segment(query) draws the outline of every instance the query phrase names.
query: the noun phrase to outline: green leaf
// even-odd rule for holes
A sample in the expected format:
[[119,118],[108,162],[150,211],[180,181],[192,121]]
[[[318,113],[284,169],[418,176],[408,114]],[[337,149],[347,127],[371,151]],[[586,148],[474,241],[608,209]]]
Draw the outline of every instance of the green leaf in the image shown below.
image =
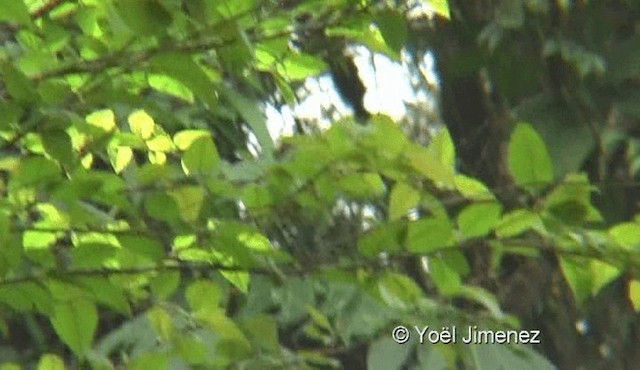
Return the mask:
[[48,353],[41,356],[40,361],[39,359],[37,370],[65,370],[65,365],[63,360],[58,356],[54,354],[48,354]]
[[110,132],[116,129],[115,117],[114,112],[110,109],[105,109],[103,110],[96,111],[90,114],[85,117],[86,121],[91,125],[99,128],[105,132]]
[[632,280],[629,282],[628,291],[628,296],[630,300],[635,311],[638,312],[640,311],[640,281],[636,280]]
[[411,346],[405,345],[400,345],[390,338],[384,337],[370,344],[367,355],[367,370],[398,370],[402,369],[411,351]]
[[462,235],[466,238],[473,238],[485,236],[490,232],[500,219],[502,207],[499,203],[475,203],[466,207],[459,213],[457,221]]
[[455,148],[453,141],[448,130],[444,127],[438,130],[438,132],[430,143],[428,147],[429,152],[432,153],[435,158],[441,163],[445,166],[455,172],[455,161],[456,157]]
[[484,200],[491,200],[496,198],[489,189],[483,183],[476,179],[462,175],[455,175],[454,179],[456,190],[466,198],[479,201]]
[[450,19],[450,10],[448,2],[448,0],[427,0],[428,4],[432,7],[435,13],[447,19]]
[[608,232],[610,237],[618,244],[626,249],[633,250],[640,250],[640,224],[637,223],[627,222],[624,223],[618,224],[610,228]]
[[155,152],[166,153],[174,151],[173,143],[171,139],[168,135],[164,134],[160,134],[153,137],[148,140],[146,140],[145,144],[150,151]]
[[9,94],[19,102],[33,102],[37,96],[36,91],[32,83],[27,76],[11,64],[3,63],[0,69],[2,73],[2,80]]
[[46,132],[41,135],[42,143],[46,153],[65,167],[70,167],[75,161],[71,139],[65,131],[59,130],[51,131]]
[[160,353],[146,352],[141,354],[128,364],[127,369],[130,370],[146,370],[150,369],[165,370],[169,369],[169,355],[165,353]]
[[36,156],[32,157],[28,157],[21,160],[19,165],[13,175],[12,180],[22,186],[29,186],[45,184],[50,182],[53,180],[60,178],[60,171],[57,165],[53,162],[41,156]]
[[420,199],[420,195],[418,191],[405,183],[400,182],[395,185],[390,195],[389,214],[389,220],[394,220],[399,219],[407,215],[408,211],[416,207]]
[[225,271],[220,271],[221,275],[228,281],[231,283],[243,293],[245,294],[248,292],[250,281],[250,277],[249,273],[245,272]]
[[441,217],[433,217],[411,222],[408,228],[407,247],[410,252],[418,254],[427,254],[432,251],[441,249],[452,245],[453,239],[453,232],[451,224],[447,218]]
[[249,334],[248,338],[252,343],[254,348],[264,349],[270,352],[275,353],[279,352],[281,347],[278,337],[278,324],[273,317],[265,315],[258,315],[249,317],[241,322],[241,326],[244,331]]
[[515,181],[518,185],[526,189],[532,190],[539,189],[547,185],[553,181],[553,170],[551,161],[546,147],[542,139],[530,124],[524,123],[519,123],[512,134],[509,144],[508,155],[508,162],[509,170]]
[[203,188],[196,186],[183,186],[169,192],[170,195],[173,199],[178,208],[181,218],[187,222],[194,222],[199,216],[204,198],[204,192]]
[[[165,221],[171,223],[175,222],[181,218],[181,213],[189,210],[187,206],[186,208],[183,203],[182,208],[178,204],[178,202],[183,200],[179,197],[180,199],[176,199],[172,196],[168,194],[160,192],[152,192],[154,193],[147,194],[144,201],[144,208],[148,215],[158,220]],[[187,211],[187,218],[192,214]]]
[[474,369],[507,369],[530,370],[556,370],[555,366],[537,352],[529,347],[521,346],[516,347],[505,345],[483,344],[473,344],[466,347],[466,350],[472,353],[466,355],[474,361],[469,366]]
[[56,332],[65,344],[67,344],[76,355],[83,358],[91,347],[94,334],[97,327],[98,320],[97,309],[93,303],[84,299],[80,299],[72,302],[63,302],[59,303],[54,306],[54,312],[51,318],[52,324]]
[[4,3],[0,12],[0,20],[15,23],[26,25],[31,23],[31,18],[28,9],[23,0],[13,0]]
[[151,63],[151,70],[157,73],[166,75],[180,82],[190,89],[194,95],[206,103],[210,110],[217,106],[218,100],[213,82],[209,76],[189,55],[182,53],[166,53],[155,56]]
[[439,158],[431,151],[420,146],[414,145],[407,149],[406,153],[413,168],[419,173],[432,181],[438,186],[446,188],[453,188],[455,185],[453,169],[447,164],[442,162],[443,158]]
[[495,318],[499,320],[503,320],[505,315],[500,308],[500,305],[496,296],[490,292],[480,287],[466,285],[462,285],[456,293],[456,295],[467,298],[480,304],[486,308]]
[[0,301],[19,311],[27,311],[36,310],[50,315],[52,302],[52,298],[48,290],[44,288],[40,285],[32,282],[27,282],[25,283],[13,284],[0,287]]
[[178,149],[183,151],[188,149],[195,140],[201,138],[205,137],[210,137],[211,133],[206,130],[184,130],[175,134],[173,138],[173,142]]
[[320,74],[327,69],[327,65],[323,60],[308,54],[298,53],[294,54],[291,54],[281,62],[277,62],[276,69],[282,76],[290,81],[300,81],[313,76]]
[[194,95],[192,91],[185,85],[176,79],[163,74],[149,74],[148,79],[149,86],[158,91],[165,94],[176,97],[190,103],[194,103]]
[[434,283],[440,292],[445,295],[451,295],[457,293],[462,285],[461,275],[453,268],[446,263],[446,261],[438,257],[433,257],[429,259],[430,273]]
[[120,173],[131,163],[134,158],[133,152],[131,148],[127,147],[116,147],[114,148],[109,148],[109,158],[113,168],[116,174]]
[[390,272],[383,274],[383,277],[378,280],[378,290],[381,297],[389,306],[399,308],[406,308],[412,306],[418,302],[419,298],[423,296],[421,288],[412,279],[405,275],[397,273]]
[[405,229],[403,224],[397,223],[388,223],[379,226],[369,231],[358,239],[358,250],[363,254],[371,257],[376,256],[380,253],[384,252],[393,254],[400,251],[402,234]]
[[379,175],[375,173],[356,173],[354,174],[346,175],[338,180],[338,187],[348,195],[360,198],[369,198],[379,196],[383,194],[385,190],[385,185]]
[[142,35],[166,33],[172,22],[171,12],[170,14],[159,1],[153,0],[121,0],[115,3],[118,14],[129,28],[134,32]]
[[566,280],[574,293],[577,302],[582,305],[592,296],[596,295],[604,286],[620,275],[620,270],[614,266],[608,264],[597,260],[578,257],[562,257],[560,261],[562,271]]
[[230,89],[222,89],[221,92],[234,108],[247,123],[256,137],[261,149],[262,153],[269,157],[271,156],[275,147],[274,142],[267,128],[267,122],[264,114],[260,111],[258,102],[250,99],[243,95]]
[[202,176],[207,177],[213,175],[220,162],[220,158],[212,139],[210,136],[202,136],[191,142],[191,143],[182,156],[182,164],[185,174],[189,176]]
[[25,250],[36,249],[46,249],[55,243],[57,239],[56,233],[52,232],[42,231],[37,230],[37,231],[28,230],[23,233],[23,246]]
[[570,225],[579,225],[589,219],[591,206],[590,199],[591,193],[594,189],[585,174],[568,174],[561,184],[555,187],[553,191],[545,198],[545,210],[559,220]]
[[101,304],[125,315],[131,315],[131,308],[124,290],[117,283],[101,277],[88,276],[79,279],[78,283],[87,291],[91,292],[96,302]]
[[129,250],[135,254],[146,257],[155,262],[159,262],[164,257],[165,253],[163,246],[157,241],[146,236],[130,235],[119,235],[118,240],[122,246],[122,247]]
[[160,299],[167,299],[173,295],[180,285],[181,276],[179,271],[162,271],[155,277],[150,281],[150,287],[152,292],[154,296]]
[[592,283],[591,294],[594,296],[598,294],[600,290],[620,275],[621,273],[620,269],[615,266],[606,263],[599,260],[594,259],[590,261],[590,266],[592,278]]
[[199,280],[190,284],[185,293],[187,301],[194,312],[204,314],[220,310],[219,304],[222,296],[222,292],[219,286],[212,281],[204,280]]
[[176,329],[175,325],[172,318],[167,311],[157,306],[156,306],[148,311],[146,315],[155,331],[164,339],[170,339],[173,335]]
[[500,238],[504,238],[516,236],[528,230],[539,228],[543,227],[542,221],[538,215],[526,209],[517,209],[502,216],[502,218],[496,227],[496,235]]
[[401,51],[408,37],[408,32],[406,23],[403,15],[396,11],[388,9],[376,15],[375,21],[388,47],[399,54]]

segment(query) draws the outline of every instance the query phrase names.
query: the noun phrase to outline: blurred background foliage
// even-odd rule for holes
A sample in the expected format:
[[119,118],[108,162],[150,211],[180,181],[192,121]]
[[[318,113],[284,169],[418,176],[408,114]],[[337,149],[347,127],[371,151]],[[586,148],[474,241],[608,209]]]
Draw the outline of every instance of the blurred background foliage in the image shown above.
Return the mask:
[[[468,0],[10,0],[0,10],[0,369],[314,369],[495,369],[633,369],[640,360],[640,230],[638,178],[640,155],[638,78],[640,74],[639,3],[635,1]],[[419,345],[414,327],[542,330],[540,345]],[[393,342],[390,331],[399,324],[409,327],[413,336],[404,346]],[[392,113],[380,106],[394,99],[402,104]]]

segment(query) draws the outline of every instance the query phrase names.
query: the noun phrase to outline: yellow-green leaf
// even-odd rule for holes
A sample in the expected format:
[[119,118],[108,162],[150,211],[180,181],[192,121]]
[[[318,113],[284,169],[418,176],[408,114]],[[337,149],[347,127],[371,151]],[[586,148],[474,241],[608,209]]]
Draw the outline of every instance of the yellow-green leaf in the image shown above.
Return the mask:
[[155,123],[152,117],[147,114],[144,110],[136,110],[128,116],[128,121],[131,131],[143,139],[148,139],[152,136],[155,127]]
[[106,132],[110,132],[116,128],[115,117],[114,112],[109,109],[102,110],[96,111],[86,116],[86,121],[90,124],[101,129]]

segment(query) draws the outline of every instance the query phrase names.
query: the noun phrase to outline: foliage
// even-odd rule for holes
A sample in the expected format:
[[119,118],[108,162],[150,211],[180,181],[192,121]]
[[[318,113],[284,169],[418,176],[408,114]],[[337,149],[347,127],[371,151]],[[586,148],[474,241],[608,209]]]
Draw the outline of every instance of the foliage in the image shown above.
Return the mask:
[[[413,142],[391,118],[375,114],[364,126],[347,117],[319,134],[295,136],[276,146],[269,135],[260,103],[274,93],[293,105],[298,82],[324,72],[328,64],[323,57],[295,46],[291,39],[305,32],[319,31],[398,59],[408,37],[407,6],[375,1],[169,0],[51,1],[14,1],[0,11],[1,70],[0,135],[2,139],[0,219],[0,328],[8,345],[0,360],[43,370],[71,367],[148,369],[217,368],[358,368],[363,353],[369,369],[418,368],[553,368],[549,361],[527,346],[438,345],[398,344],[389,339],[393,326],[521,328],[521,320],[503,310],[497,293],[476,283],[465,254],[482,244],[490,247],[490,273],[500,274],[502,260],[511,256],[556,256],[577,302],[585,304],[615,278],[628,277],[628,298],[639,310],[640,217],[608,226],[591,200],[596,187],[584,172],[559,173],[541,135],[531,124],[521,122],[512,126],[506,159],[517,201],[505,197],[482,180],[459,171],[455,145],[447,129],[442,127],[427,146]],[[566,58],[589,59],[560,41],[547,49]],[[436,14],[449,17],[450,9],[446,1],[432,1]],[[598,72],[597,59],[580,70],[585,74]],[[246,143],[258,148],[254,156]]]

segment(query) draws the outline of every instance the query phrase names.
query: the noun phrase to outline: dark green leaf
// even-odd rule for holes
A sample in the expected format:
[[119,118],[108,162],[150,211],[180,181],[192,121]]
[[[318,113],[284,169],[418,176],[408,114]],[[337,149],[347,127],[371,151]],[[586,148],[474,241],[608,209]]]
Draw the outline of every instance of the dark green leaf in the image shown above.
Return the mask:
[[160,34],[165,33],[170,26],[172,21],[171,13],[168,12],[158,0],[122,0],[115,3],[118,14],[130,29],[134,32],[142,35],[155,34]]
[[391,10],[386,10],[377,15],[375,18],[376,23],[386,44],[394,51],[399,54],[406,41],[408,36],[408,32],[404,17],[398,12]]

